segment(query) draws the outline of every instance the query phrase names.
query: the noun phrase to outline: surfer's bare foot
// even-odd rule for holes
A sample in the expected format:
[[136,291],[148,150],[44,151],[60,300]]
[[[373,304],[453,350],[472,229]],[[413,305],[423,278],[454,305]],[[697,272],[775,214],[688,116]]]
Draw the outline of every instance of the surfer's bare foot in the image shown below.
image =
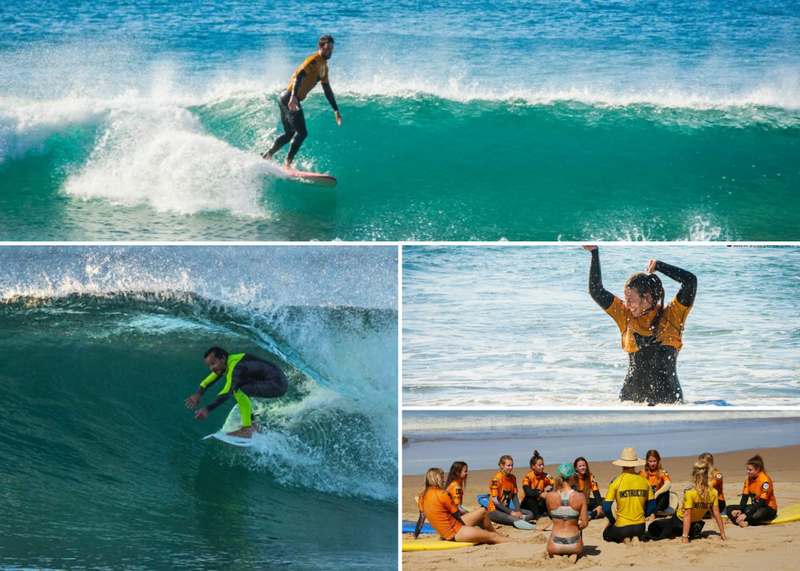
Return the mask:
[[623,539],[622,543],[625,545],[630,545],[631,543],[631,539],[626,537],[626,538]]
[[631,544],[633,545],[637,545],[641,542],[640,541],[639,537],[635,536],[631,539]]
[[572,564],[576,564],[576,563],[578,559],[578,554],[571,554],[568,559]]
[[228,436],[245,438],[251,438],[252,434],[255,430],[255,426],[251,426],[247,427],[243,427],[235,431],[227,433]]

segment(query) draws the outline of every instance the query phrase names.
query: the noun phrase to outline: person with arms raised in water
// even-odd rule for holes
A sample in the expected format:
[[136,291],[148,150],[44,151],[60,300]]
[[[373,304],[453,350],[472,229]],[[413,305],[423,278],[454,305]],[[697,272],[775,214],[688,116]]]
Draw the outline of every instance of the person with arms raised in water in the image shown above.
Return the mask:
[[[676,371],[677,357],[682,345],[682,336],[687,316],[693,305],[697,289],[697,278],[690,272],[654,259],[650,261],[646,273],[638,273],[631,276],[625,284],[623,301],[603,288],[598,246],[582,246],[592,254],[589,282],[589,293],[598,305],[614,319],[622,334],[622,347],[629,355],[629,368],[618,398],[622,401],[630,401],[650,404],[683,404],[683,393]],[[662,282],[655,272],[660,272],[681,284],[681,288],[671,302],[665,305],[665,296]]]
[[294,73],[286,90],[281,93],[278,100],[281,120],[284,131],[275,141],[270,149],[261,156],[265,159],[269,159],[289,142],[291,143],[284,165],[288,169],[307,136],[307,132],[304,113],[300,103],[317,84],[321,83],[325,95],[335,114],[337,124],[341,125],[341,116],[331,88],[329,82],[328,61],[332,56],[334,45],[334,38],[329,35],[324,35],[319,39],[317,52],[306,59]]
[[231,355],[219,347],[212,347],[204,355],[205,362],[211,370],[211,374],[201,382],[198,391],[185,400],[186,407],[192,409],[199,405],[205,391],[220,379],[225,377],[225,385],[215,400],[195,413],[196,420],[205,420],[209,413],[233,396],[239,406],[242,424],[241,428],[227,434],[230,436],[250,438],[255,428],[252,424],[252,405],[249,397],[262,398],[279,398],[287,392],[288,382],[280,368],[270,362],[250,354],[243,353]]

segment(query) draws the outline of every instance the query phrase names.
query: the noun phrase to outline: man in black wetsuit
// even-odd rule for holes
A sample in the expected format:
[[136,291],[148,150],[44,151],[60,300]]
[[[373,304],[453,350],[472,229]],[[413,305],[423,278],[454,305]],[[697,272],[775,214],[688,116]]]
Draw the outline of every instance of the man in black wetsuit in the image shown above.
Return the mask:
[[277,138],[270,149],[262,155],[264,159],[269,159],[284,146],[291,141],[291,143],[284,166],[288,169],[306,137],[307,133],[304,115],[300,102],[304,100],[309,92],[321,81],[326,98],[334,110],[337,124],[341,126],[341,116],[329,83],[329,79],[327,62],[333,54],[334,40],[330,35],[324,35],[319,39],[317,52],[306,59],[294,73],[286,90],[279,95],[279,108],[284,133]]
[[210,412],[222,404],[232,395],[239,405],[242,423],[241,428],[228,435],[249,438],[255,429],[252,425],[252,407],[249,397],[264,398],[278,398],[287,392],[288,384],[284,373],[276,366],[270,362],[250,354],[240,354],[230,355],[224,350],[218,347],[212,347],[204,355],[205,363],[211,368],[211,374],[201,382],[199,390],[185,400],[187,408],[195,408],[200,402],[205,391],[219,379],[225,377],[226,382],[222,390],[214,401],[196,412],[195,419],[204,420]]
[[[663,403],[683,403],[683,395],[676,371],[677,356],[682,346],[682,335],[686,318],[693,305],[697,289],[697,279],[692,273],[657,260],[651,260],[646,273],[633,274],[625,284],[625,302],[603,288],[600,268],[599,251],[596,246],[584,246],[592,255],[589,282],[589,293],[598,305],[615,320],[622,334],[622,347],[629,355],[629,367],[619,398],[624,401],[645,402],[651,405]],[[680,283],[681,287],[673,301],[665,305],[663,285],[658,277],[653,274],[657,271]]]

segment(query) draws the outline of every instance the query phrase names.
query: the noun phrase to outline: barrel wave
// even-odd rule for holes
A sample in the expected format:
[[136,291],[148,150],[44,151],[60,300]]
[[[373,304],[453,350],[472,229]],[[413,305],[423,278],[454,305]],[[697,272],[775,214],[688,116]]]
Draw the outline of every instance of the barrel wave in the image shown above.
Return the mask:
[[[396,263],[396,251],[277,252],[273,249],[155,248],[2,248],[4,263],[0,325],[8,359],[0,374],[5,406],[0,425],[4,496],[10,508],[2,523],[4,566],[62,568],[259,568],[292,563],[304,568],[341,568],[348,565],[394,568],[397,454],[397,314],[389,293],[376,290],[392,282],[391,275],[373,281],[345,305],[328,304],[337,288],[352,278],[344,272],[363,274]],[[278,364],[289,378],[289,392],[281,399],[255,404],[261,433],[254,449],[243,451],[200,440],[205,434],[238,424],[238,412],[225,404],[201,424],[182,403],[207,373],[201,355],[211,344],[260,355]],[[288,284],[310,288],[300,267],[320,260],[330,286],[325,293],[300,292],[301,303],[289,304]],[[244,276],[217,277],[218,265],[232,267],[251,268]],[[267,294],[278,281],[285,283],[284,293]],[[268,266],[276,278],[255,279]],[[352,520],[366,526],[361,534],[352,533]]]

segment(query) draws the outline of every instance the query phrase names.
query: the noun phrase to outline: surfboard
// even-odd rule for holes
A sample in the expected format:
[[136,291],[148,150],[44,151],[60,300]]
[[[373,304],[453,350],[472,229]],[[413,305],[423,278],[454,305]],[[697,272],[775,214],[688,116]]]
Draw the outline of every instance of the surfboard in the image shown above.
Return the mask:
[[288,174],[290,179],[296,181],[321,187],[333,187],[337,185],[337,179],[330,175],[315,173],[294,170],[292,169],[283,169]]
[[[416,522],[409,520],[402,520],[402,533],[414,533],[416,526]],[[432,534],[436,532],[429,522],[425,522],[422,527],[420,534]]]
[[233,446],[245,448],[250,448],[253,444],[253,438],[244,438],[231,436],[224,432],[220,431],[206,436],[201,440],[213,439],[212,438]]
[[678,506],[679,500],[677,492],[671,490],[667,493],[669,493],[669,505],[666,509],[662,511],[657,513],[658,516],[664,517],[673,515],[676,511]]
[[791,522],[800,520],[800,504],[796,504],[782,508],[779,508],[775,519],[769,522],[764,522],[770,524],[777,524]]
[[422,539],[404,539],[402,542],[402,552],[425,551],[447,550],[473,546],[477,543],[467,542],[457,542],[447,541],[436,538],[426,538]]

